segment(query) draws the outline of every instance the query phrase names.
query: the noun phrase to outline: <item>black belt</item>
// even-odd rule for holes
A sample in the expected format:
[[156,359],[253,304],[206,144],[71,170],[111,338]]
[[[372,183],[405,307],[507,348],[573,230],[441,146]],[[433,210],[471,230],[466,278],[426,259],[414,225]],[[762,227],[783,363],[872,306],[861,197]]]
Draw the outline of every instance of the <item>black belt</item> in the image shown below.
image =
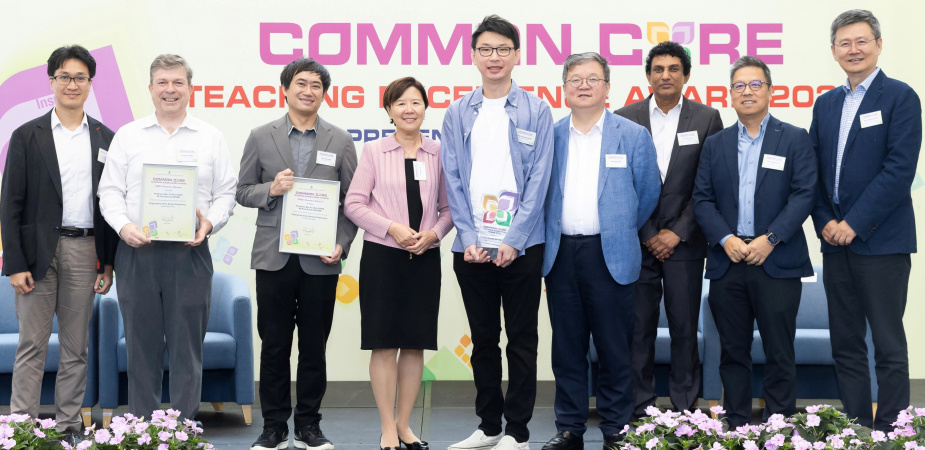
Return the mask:
[[735,236],[738,238],[742,240],[745,244],[750,244],[755,238],[756,240],[756,236]]
[[68,227],[59,227],[60,235],[67,237],[83,237],[94,236],[94,229],[90,228],[89,229]]

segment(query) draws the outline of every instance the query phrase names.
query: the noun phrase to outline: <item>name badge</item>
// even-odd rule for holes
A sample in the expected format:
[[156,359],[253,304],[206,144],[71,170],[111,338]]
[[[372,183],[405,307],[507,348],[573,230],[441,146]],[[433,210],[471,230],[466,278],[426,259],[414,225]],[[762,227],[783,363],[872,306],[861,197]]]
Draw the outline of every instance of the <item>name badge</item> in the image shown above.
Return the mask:
[[317,154],[316,163],[329,166],[335,166],[336,158],[336,154],[330,152],[318,151]]
[[424,162],[420,161],[413,161],[413,165],[414,179],[417,181],[426,181],[426,166]]
[[98,151],[98,162],[104,163],[105,165],[108,155],[108,151],[101,148]]
[[781,171],[784,170],[786,158],[781,156],[775,155],[765,154],[762,163],[762,167],[764,168]]
[[883,123],[882,119],[881,110],[872,112],[860,115],[860,120],[861,128],[865,128],[873,126],[880,125]]
[[678,145],[681,146],[691,145],[695,145],[699,144],[699,137],[696,131],[688,131],[688,132],[677,133],[678,141]]
[[516,130],[517,138],[519,142],[527,145],[533,146],[535,142],[536,134],[537,133],[517,128]]
[[608,168],[627,168],[627,154],[606,154],[605,159],[605,166]]
[[177,160],[179,162],[196,162],[197,160],[196,155],[196,151],[192,149],[178,149]]

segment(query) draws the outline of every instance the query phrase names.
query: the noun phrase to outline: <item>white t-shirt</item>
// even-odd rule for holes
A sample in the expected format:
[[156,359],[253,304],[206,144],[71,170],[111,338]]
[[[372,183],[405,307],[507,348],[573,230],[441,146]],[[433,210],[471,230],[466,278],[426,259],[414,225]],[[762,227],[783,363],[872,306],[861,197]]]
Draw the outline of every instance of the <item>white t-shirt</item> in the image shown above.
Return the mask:
[[517,188],[512,161],[510,145],[510,119],[504,108],[507,97],[496,99],[484,98],[478,115],[473,125],[471,140],[471,151],[472,167],[469,187],[472,209],[476,226],[480,223],[485,210],[483,206],[483,196],[487,195],[496,197],[503,191],[517,193]]

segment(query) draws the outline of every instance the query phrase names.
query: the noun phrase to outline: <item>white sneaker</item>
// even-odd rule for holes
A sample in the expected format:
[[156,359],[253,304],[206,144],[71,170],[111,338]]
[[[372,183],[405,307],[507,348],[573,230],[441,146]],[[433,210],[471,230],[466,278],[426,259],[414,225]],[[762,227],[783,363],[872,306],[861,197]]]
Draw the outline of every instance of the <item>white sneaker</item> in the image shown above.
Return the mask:
[[448,446],[447,450],[488,450],[497,446],[502,439],[503,435],[491,436],[486,436],[482,430],[478,429],[474,433],[464,440]]
[[513,437],[509,436],[505,436],[490,450],[529,450],[529,442],[518,443]]

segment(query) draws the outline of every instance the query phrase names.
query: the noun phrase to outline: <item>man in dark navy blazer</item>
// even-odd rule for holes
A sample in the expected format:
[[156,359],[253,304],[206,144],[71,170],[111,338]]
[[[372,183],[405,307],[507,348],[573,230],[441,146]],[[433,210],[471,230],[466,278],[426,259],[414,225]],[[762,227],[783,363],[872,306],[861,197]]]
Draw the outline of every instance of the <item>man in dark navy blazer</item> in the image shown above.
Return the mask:
[[665,41],[652,48],[647,56],[645,71],[653,92],[647,99],[624,107],[614,112],[645,127],[654,139],[662,185],[658,205],[639,232],[642,249],[642,267],[636,287],[635,320],[632,353],[635,400],[634,416],[645,416],[645,409],[656,402],[654,368],[655,347],[659,318],[659,307],[664,293],[665,308],[671,341],[669,393],[673,408],[677,411],[692,410],[698,398],[701,384],[701,370],[697,342],[697,335],[704,265],[707,247],[706,240],[696,223],[691,198],[702,146],[706,138],[724,129],[717,109],[682,97],[682,89],[690,76],[691,60],[683,46],[671,41]]
[[731,99],[738,118],[737,123],[708,138],[703,147],[693,196],[696,218],[709,244],[705,277],[711,280],[709,302],[720,335],[721,351],[720,373],[724,390],[724,406],[730,428],[747,424],[751,416],[751,346],[753,338],[753,323],[757,322],[766,358],[763,397],[766,402],[765,417],[775,414],[793,415],[796,411],[794,339],[796,319],[802,288],[800,278],[813,274],[802,226],[812,208],[817,172],[815,158],[807,132],[772,117],[768,111],[772,90],[770,70],[759,58],[744,55],[733,64],[731,72]]
[[19,325],[19,338],[12,378],[11,412],[36,417],[39,411],[42,381],[54,315],[58,319],[60,350],[55,393],[57,429],[75,437],[80,432],[81,420],[80,411],[86,387],[89,326],[95,294],[106,294],[112,284],[113,266],[118,237],[102,218],[96,193],[113,132],[99,121],[87,115],[84,110],[96,70],[96,61],[85,48],[76,45],[56,49],[49,58],[47,72],[51,89],[55,96],[55,109],[17,128],[12,134],[3,173],[0,218],[2,225],[3,259],[2,275],[9,277],[15,292],[15,307]]
[[[846,414],[857,419],[859,424],[881,430],[891,430],[898,413],[910,404],[910,391],[907,344],[903,324],[911,266],[910,253],[916,252],[916,234],[911,188],[922,141],[922,112],[919,97],[907,84],[888,77],[876,66],[882,43],[879,21],[868,10],[851,10],[839,15],[831,25],[832,55],[848,76],[845,83],[819,97],[815,105],[810,133],[819,163],[820,180],[812,215],[823,253],[823,282],[827,294],[832,348],[838,381]],[[873,418],[867,352],[865,322],[869,323],[875,350],[878,396],[877,417]]]

